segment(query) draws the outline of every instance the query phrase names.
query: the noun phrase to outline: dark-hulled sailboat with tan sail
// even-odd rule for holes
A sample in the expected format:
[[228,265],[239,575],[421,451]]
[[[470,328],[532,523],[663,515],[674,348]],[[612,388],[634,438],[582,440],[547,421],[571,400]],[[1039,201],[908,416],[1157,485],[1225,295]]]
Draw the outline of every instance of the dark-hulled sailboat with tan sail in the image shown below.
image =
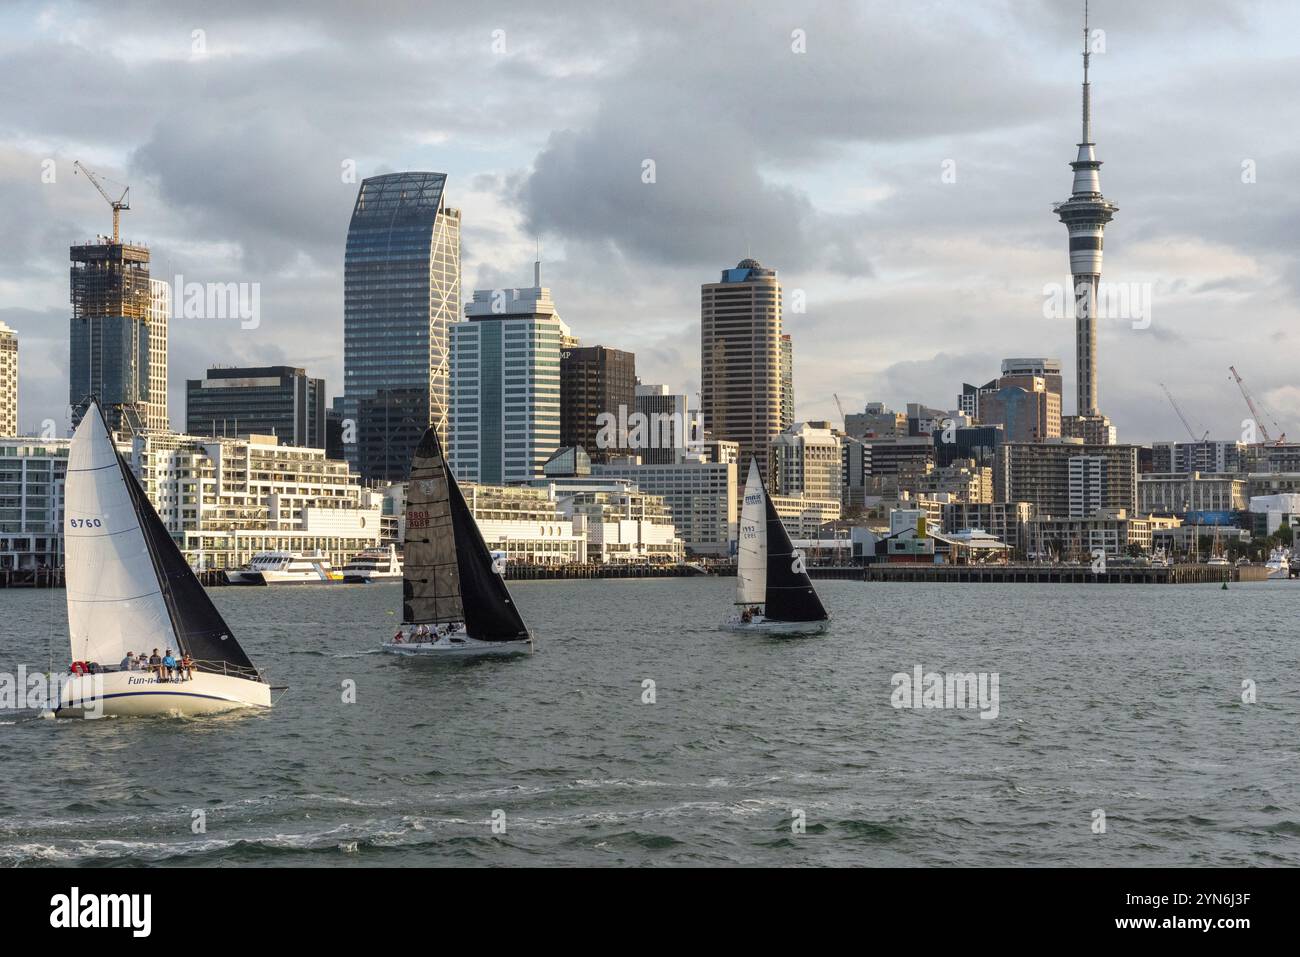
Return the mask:
[[504,582],[504,567],[493,559],[445,459],[435,426],[427,429],[415,453],[407,488],[404,548],[403,627],[381,647],[384,652],[404,656],[514,654],[532,651],[532,636],[523,621]]

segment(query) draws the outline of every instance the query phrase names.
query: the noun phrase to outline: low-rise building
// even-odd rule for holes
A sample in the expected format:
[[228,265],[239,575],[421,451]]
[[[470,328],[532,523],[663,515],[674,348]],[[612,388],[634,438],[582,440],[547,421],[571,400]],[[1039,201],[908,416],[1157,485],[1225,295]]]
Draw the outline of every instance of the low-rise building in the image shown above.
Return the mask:
[[1147,518],[1133,516],[1124,509],[1102,509],[1087,517],[1040,517],[1031,519],[1029,533],[1033,541],[1042,542],[1043,554],[1054,554],[1064,561],[1081,561],[1091,559],[1099,548],[1109,557],[1118,557],[1127,553],[1131,545],[1150,553],[1152,546],[1153,522]]
[[1246,508],[1248,482],[1238,474],[1193,472],[1154,472],[1140,475],[1138,479],[1138,511],[1143,514],[1170,515],[1182,515],[1197,511],[1236,511]]

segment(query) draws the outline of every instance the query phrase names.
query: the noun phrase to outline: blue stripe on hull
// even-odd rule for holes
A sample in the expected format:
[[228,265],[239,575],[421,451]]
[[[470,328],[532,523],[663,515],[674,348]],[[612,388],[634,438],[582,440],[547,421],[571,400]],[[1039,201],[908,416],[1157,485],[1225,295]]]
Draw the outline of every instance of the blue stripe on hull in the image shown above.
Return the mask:
[[[221,701],[250,706],[256,706],[238,700],[215,695],[210,695],[187,692],[165,691],[138,691],[132,692],[110,693],[91,699],[92,702],[124,697],[147,696],[187,697]],[[87,704],[84,700],[61,706],[55,711],[70,710],[83,707]]]

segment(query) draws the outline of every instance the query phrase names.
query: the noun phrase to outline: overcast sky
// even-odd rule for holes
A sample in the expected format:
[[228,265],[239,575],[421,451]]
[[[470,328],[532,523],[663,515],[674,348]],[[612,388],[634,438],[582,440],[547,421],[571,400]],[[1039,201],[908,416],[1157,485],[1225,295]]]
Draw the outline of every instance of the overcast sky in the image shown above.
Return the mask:
[[[794,344],[797,418],[837,418],[832,392],[851,410],[870,400],[952,407],[962,382],[985,383],[1005,356],[1057,356],[1065,362],[1065,412],[1074,412],[1073,320],[1043,318],[1044,286],[1068,281],[1067,234],[1050,207],[1069,195],[1080,111],[1081,3],[1068,0],[941,2],[317,2],[113,2],[8,3],[0,13],[0,181],[0,318],[20,333],[20,428],[67,417],[68,245],[111,230],[110,209],[71,165],[74,159],[132,188],[123,233],[152,247],[154,277],[260,283],[262,320],[255,330],[229,320],[176,320],[170,333],[172,426],[184,427],[184,382],[211,364],[296,364],[326,378],[332,395],[342,386],[342,274],[345,234],[359,177],[409,168],[448,173],[448,201],[463,211],[463,290],[530,284],[535,236],[559,312],[584,342],[634,350],[641,379],[696,393],[699,368],[699,286],[749,254],[780,272]],[[1099,402],[1126,441],[1187,437],[1157,383],[1167,382],[1198,432],[1236,439],[1246,410],[1226,368],[1233,362],[1286,429],[1300,438],[1300,144],[1300,14],[1293,3],[1093,0],[1092,23],[1106,49],[1093,57],[1094,128],[1105,195],[1120,207],[1106,234],[1104,279],[1151,289],[1151,324],[1103,320],[1099,336]],[[793,291],[801,289],[807,311],[791,312]],[[643,183],[644,160],[655,162],[655,183]]]

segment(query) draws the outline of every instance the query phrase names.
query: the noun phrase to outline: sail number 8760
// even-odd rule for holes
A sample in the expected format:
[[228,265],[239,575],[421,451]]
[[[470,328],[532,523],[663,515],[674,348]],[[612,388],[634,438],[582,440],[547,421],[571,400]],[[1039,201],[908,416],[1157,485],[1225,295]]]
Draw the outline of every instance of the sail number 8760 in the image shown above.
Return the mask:
[[102,527],[102,522],[99,518],[83,519],[78,519],[74,518],[69,520],[69,526],[72,528],[98,528]]

